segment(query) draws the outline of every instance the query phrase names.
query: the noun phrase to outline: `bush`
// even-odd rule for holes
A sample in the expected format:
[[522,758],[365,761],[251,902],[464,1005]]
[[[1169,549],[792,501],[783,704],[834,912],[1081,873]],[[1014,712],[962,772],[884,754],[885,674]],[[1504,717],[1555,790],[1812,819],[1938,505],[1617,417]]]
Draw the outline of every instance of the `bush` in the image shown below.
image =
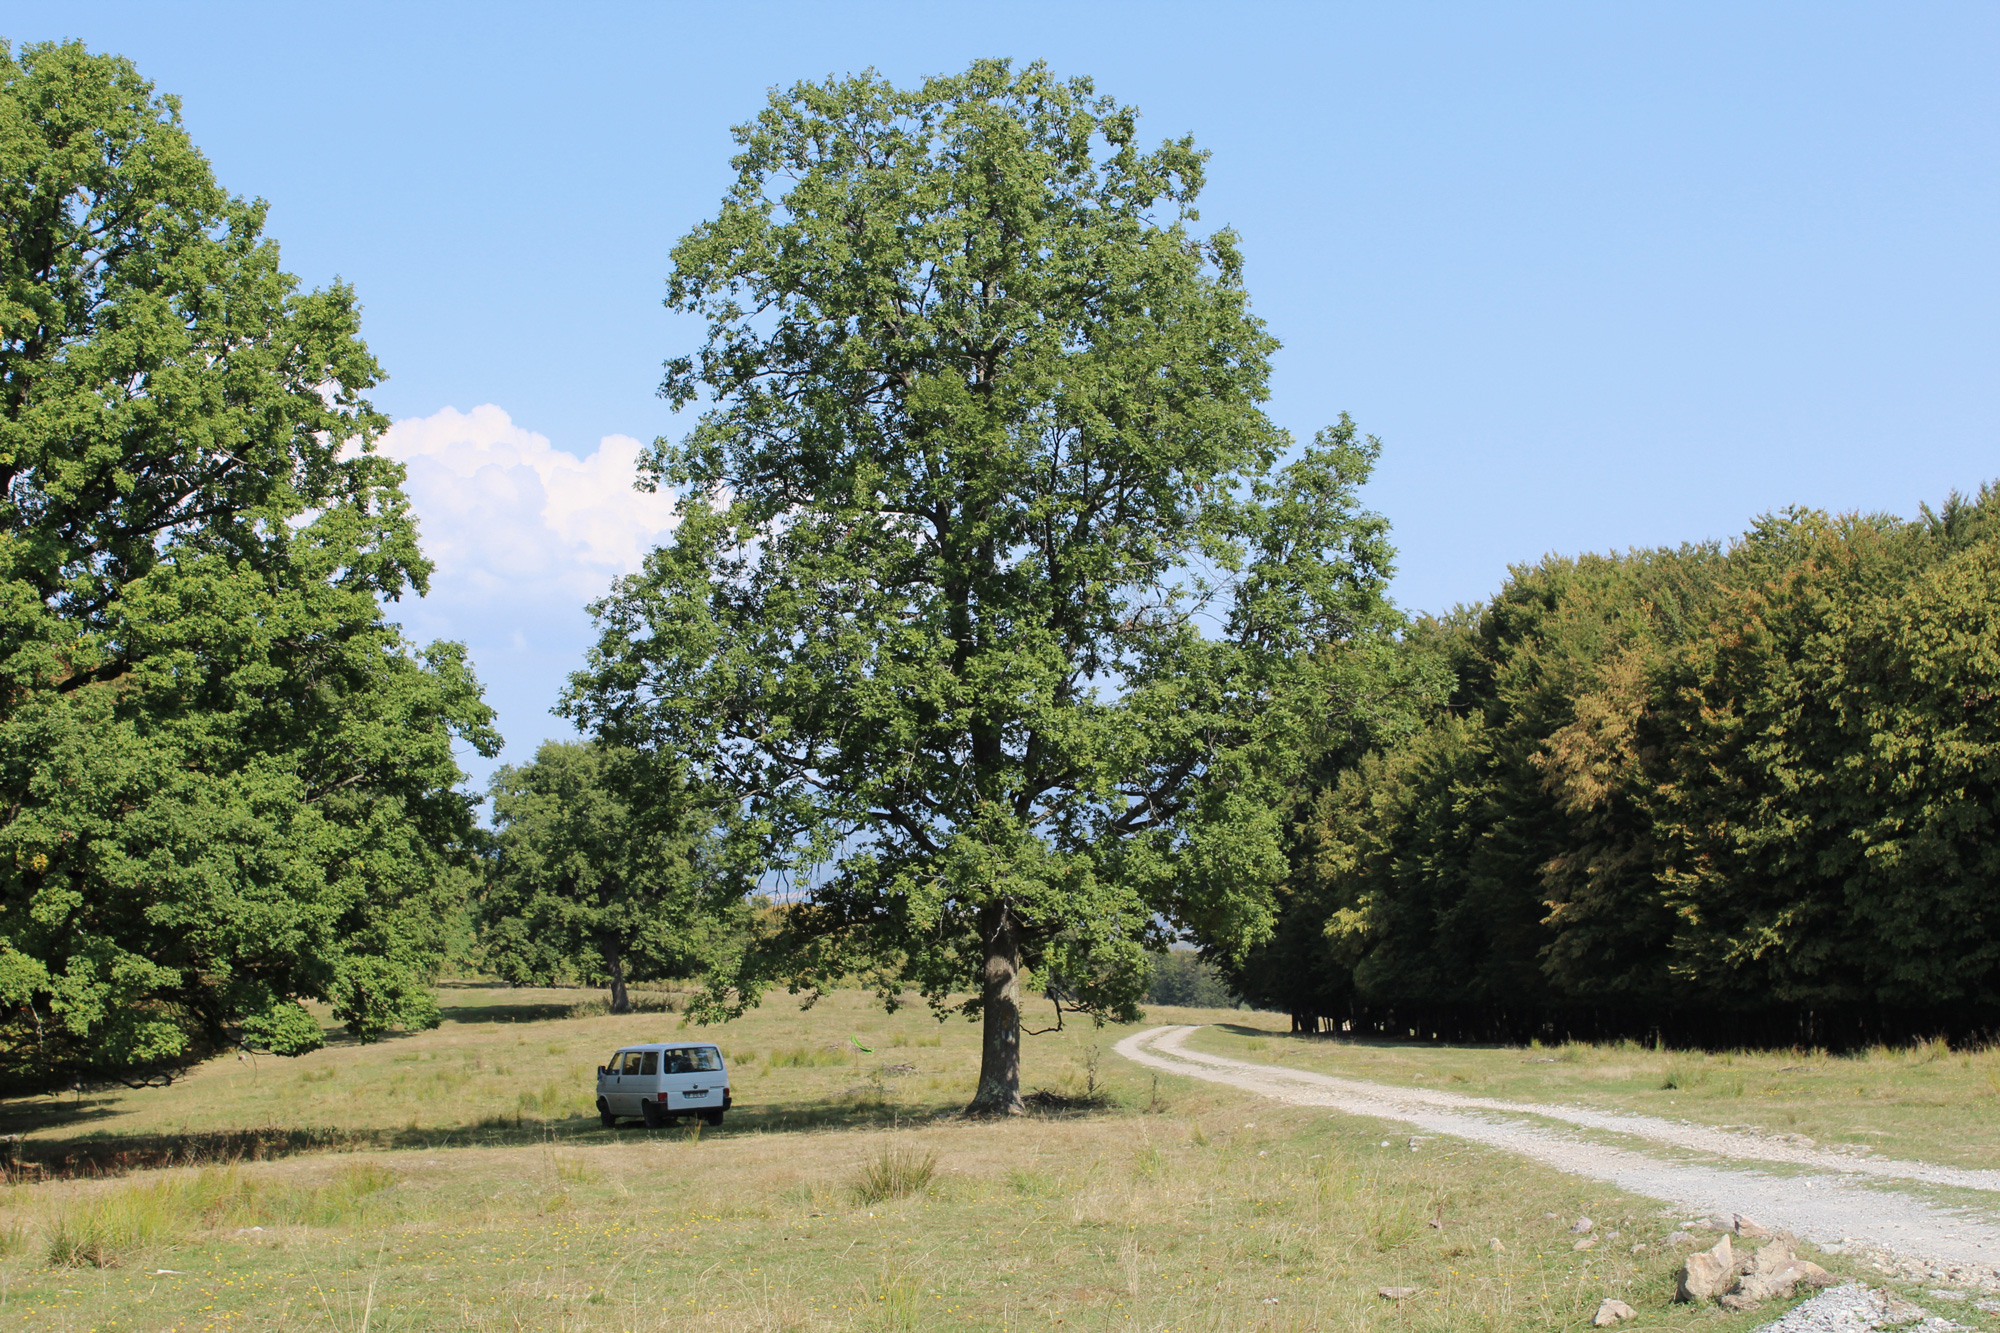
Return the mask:
[[1173,951],[1151,955],[1152,977],[1145,999],[1148,1004],[1200,1008],[1235,1008],[1241,1002],[1215,967],[1191,951]]

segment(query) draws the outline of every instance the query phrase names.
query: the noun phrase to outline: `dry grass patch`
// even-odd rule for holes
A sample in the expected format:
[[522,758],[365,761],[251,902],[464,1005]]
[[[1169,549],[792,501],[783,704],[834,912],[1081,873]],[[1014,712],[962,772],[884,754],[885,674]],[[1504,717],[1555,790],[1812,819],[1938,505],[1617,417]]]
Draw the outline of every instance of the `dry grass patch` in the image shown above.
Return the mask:
[[[834,994],[808,1014],[776,1005],[713,1031],[732,1060],[739,1102],[721,1132],[602,1130],[588,1113],[589,1069],[618,1043],[677,1030],[658,1016],[507,1019],[495,993],[458,992],[481,1017],[372,1048],[344,1047],[254,1073],[226,1061],[167,1091],[107,1094],[104,1110],[32,1129],[38,1139],[127,1150],[137,1134],[222,1136],[277,1121],[289,1099],[342,1090],[345,1101],[316,1103],[330,1133],[383,1148],[0,1187],[0,1320],[49,1329],[383,1329],[662,1333],[713,1328],[829,1333],[881,1329],[1074,1330],[1540,1329],[1581,1326],[1606,1294],[1640,1307],[1650,1328],[1734,1330],[1749,1323],[1669,1306],[1676,1254],[1657,1245],[1670,1224],[1650,1203],[1471,1146],[1411,1140],[1382,1126],[1138,1070],[1107,1052],[1126,1029],[1079,1029],[1028,1043],[1027,1088],[1102,1097],[1106,1110],[976,1122],[955,1115],[977,1074],[977,1028],[876,1011],[864,995]],[[1568,1222],[1583,1212],[1617,1235],[1596,1252],[1574,1252]],[[1240,1020],[1242,1015],[1168,1012],[1152,1020]],[[1419,1289],[1393,1306],[1375,1294],[1382,1285]],[[1281,1057],[1292,1044],[1258,1032]],[[549,1083],[561,1106],[541,1113]]]
[[1192,1049],[1342,1076],[1505,1099],[1586,1105],[1809,1139],[1818,1145],[1970,1167],[2000,1168],[2000,1048],[1955,1050],[1942,1040],[1835,1056],[1822,1051],[1658,1051],[1631,1042],[1527,1047],[1476,1047],[1288,1034],[1281,1015],[1240,1013],[1206,1028],[1188,1041]]

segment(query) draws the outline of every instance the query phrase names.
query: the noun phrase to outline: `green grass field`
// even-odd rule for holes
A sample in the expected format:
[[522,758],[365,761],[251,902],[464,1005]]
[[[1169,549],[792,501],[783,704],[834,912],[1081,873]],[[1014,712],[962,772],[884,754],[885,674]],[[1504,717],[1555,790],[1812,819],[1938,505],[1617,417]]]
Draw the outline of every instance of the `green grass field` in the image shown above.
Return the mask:
[[[592,1068],[619,1043],[676,1032],[673,1013],[608,1017],[590,994],[451,987],[440,1030],[290,1059],[218,1060],[168,1089],[96,1091],[8,1103],[0,1129],[27,1134],[30,1159],[70,1164],[53,1179],[19,1178],[0,1194],[0,1329],[658,1330],[1041,1329],[1540,1329],[1585,1327],[1600,1298],[1615,1294],[1641,1310],[1637,1329],[1744,1329],[1763,1319],[1669,1305],[1678,1252],[1657,1243],[1672,1224],[1655,1204],[1474,1147],[1410,1138],[1381,1123],[1285,1106],[1133,1068],[1109,1050],[1126,1029],[1079,1026],[1028,1041],[1026,1086],[1109,1100],[1100,1111],[1039,1113],[1009,1124],[959,1120],[977,1065],[976,1028],[913,1009],[887,1016],[863,993],[839,992],[805,1014],[782,998],[712,1034],[730,1058],[737,1105],[722,1130],[599,1128],[590,1101]],[[1424,1051],[1289,1041],[1276,1015],[1155,1009],[1152,1022],[1221,1022],[1197,1041],[1275,1061],[1355,1061],[1341,1071],[1411,1081],[1462,1074],[1469,1090],[1582,1097],[1595,1052],[1540,1066],[1538,1051]],[[1597,1220],[1598,1246],[1579,1251],[1567,1226],[1580,1213]],[[1969,1083],[1980,1066],[1933,1059],[1944,1075]],[[1395,1303],[1376,1294],[1385,1285],[1419,1289]]]
[[1634,1043],[1523,1048],[1450,1046],[1289,1036],[1269,1015],[1238,1015],[1198,1034],[1188,1043],[1194,1049],[1341,1076],[1497,1098],[1594,1106],[1804,1137],[1823,1147],[1870,1151],[1882,1156],[1980,1168],[2000,1167],[2000,1048],[1955,1052],[1940,1041],[1900,1050],[1874,1049],[1843,1056],[1794,1051],[1701,1053],[1645,1050]]

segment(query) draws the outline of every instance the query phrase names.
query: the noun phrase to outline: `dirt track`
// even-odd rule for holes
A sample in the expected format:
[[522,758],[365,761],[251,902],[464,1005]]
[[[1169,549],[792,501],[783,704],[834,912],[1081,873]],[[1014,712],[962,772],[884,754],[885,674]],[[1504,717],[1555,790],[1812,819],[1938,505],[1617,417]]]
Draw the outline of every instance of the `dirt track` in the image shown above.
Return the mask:
[[[1226,1085],[1296,1105],[1323,1106],[1350,1114],[1374,1117],[1520,1154],[1553,1167],[1686,1208],[1690,1217],[1742,1213],[1769,1227],[1783,1228],[1834,1252],[1871,1252],[1891,1257],[1910,1274],[2000,1291],[2000,1171],[1968,1170],[1831,1153],[1776,1139],[1651,1117],[1564,1106],[1494,1100],[1338,1078],[1185,1050],[1182,1045],[1195,1027],[1160,1027],[1119,1041],[1116,1052],[1147,1068]],[[1884,1186],[1893,1179],[1977,1191],[1986,1196],[1979,1207],[1950,1208]],[[1700,1160],[1669,1160],[1644,1150],[1581,1136],[1577,1128],[1603,1132],[1702,1155]],[[1789,1167],[1783,1174],[1754,1169],[1756,1161]]]

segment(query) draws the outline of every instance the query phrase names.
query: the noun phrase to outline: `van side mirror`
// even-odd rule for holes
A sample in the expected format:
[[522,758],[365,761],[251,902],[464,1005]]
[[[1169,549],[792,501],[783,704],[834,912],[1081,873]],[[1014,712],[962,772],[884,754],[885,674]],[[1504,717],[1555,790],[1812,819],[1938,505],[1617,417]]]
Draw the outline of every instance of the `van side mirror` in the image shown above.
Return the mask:
[[599,1065],[596,1070],[598,1077],[603,1077],[606,1072],[605,1066]]

